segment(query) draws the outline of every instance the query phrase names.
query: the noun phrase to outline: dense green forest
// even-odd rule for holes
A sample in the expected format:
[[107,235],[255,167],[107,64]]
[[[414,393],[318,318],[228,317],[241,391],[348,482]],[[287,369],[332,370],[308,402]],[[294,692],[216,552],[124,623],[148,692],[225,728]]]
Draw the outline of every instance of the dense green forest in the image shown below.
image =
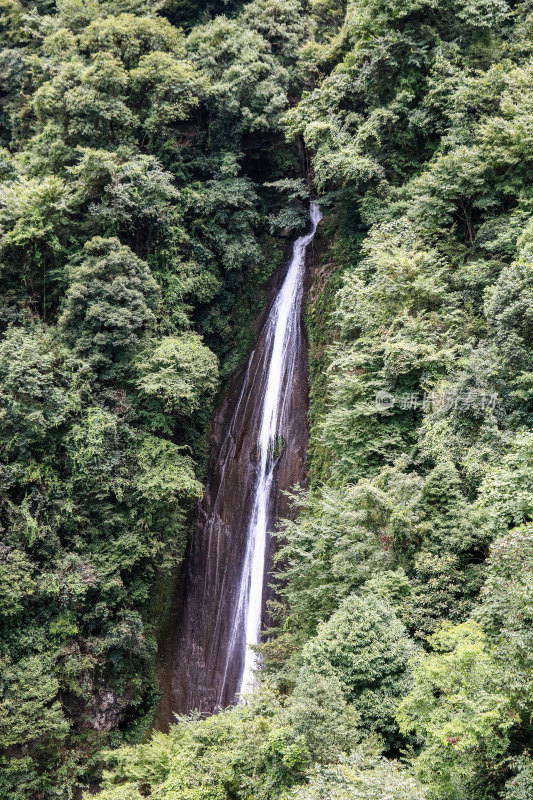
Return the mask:
[[[0,0],[0,799],[67,800],[99,792],[102,800],[531,800],[533,796],[533,106],[533,3],[529,0],[252,0],[249,4],[184,0]],[[306,309],[311,384],[309,486],[291,497],[298,516],[279,525],[273,628],[262,650],[261,684],[248,701],[208,719],[184,717],[166,734],[149,732],[159,695],[156,665],[157,640],[206,470],[206,432],[216,401],[253,340],[250,323],[263,307],[260,291],[283,259],[290,237],[305,227],[308,193],[319,197],[324,214],[315,245],[315,269]]]

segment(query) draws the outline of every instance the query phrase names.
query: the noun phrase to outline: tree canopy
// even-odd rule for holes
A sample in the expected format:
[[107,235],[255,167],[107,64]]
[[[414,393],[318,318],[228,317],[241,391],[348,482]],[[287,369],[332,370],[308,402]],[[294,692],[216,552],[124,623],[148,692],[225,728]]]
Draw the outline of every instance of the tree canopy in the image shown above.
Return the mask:
[[[408,800],[529,800],[533,793],[531,642],[533,337],[532,3],[501,0],[262,0],[194,3],[189,0],[3,0],[0,10],[0,796],[10,800],[78,800],[101,790],[101,800]],[[251,322],[264,309],[267,282],[306,222],[309,193],[318,197],[325,216],[316,235],[306,310],[310,384],[308,485],[291,491],[294,516],[277,524],[271,626],[260,647],[259,685],[246,701],[206,720],[194,714],[176,720],[167,736],[150,730],[158,700],[157,645],[205,476],[207,432],[216,402],[253,342]]]

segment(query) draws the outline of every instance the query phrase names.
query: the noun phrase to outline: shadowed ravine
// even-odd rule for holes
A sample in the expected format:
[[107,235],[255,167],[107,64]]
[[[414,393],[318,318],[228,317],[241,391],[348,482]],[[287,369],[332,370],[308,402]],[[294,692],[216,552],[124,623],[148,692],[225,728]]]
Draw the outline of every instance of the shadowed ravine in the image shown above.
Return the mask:
[[166,695],[159,723],[165,727],[175,713],[183,713],[195,709],[208,713],[233,702],[237,694],[250,688],[253,682],[254,655],[248,644],[257,643],[265,614],[268,586],[267,576],[272,562],[272,543],[267,534],[279,516],[287,516],[289,512],[284,491],[304,481],[307,443],[307,352],[302,330],[302,305],[304,293],[306,252],[321,217],[318,205],[311,204],[312,231],[294,242],[292,254],[283,282],[272,304],[246,368],[236,377],[214,419],[211,434],[211,456],[205,493],[200,505],[174,619],[174,630],[169,632],[173,644],[166,656]]

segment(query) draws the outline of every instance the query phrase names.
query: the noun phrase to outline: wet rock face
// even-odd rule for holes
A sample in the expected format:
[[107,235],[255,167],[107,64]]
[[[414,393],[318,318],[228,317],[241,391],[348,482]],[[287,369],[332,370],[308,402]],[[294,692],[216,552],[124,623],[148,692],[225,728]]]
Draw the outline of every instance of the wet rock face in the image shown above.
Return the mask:
[[[213,421],[211,431],[211,453],[206,490],[200,505],[179,592],[173,628],[167,634],[164,682],[166,693],[159,715],[158,726],[164,730],[175,715],[195,709],[207,714],[232,703],[239,688],[243,667],[244,640],[228,655],[227,649],[239,590],[249,522],[258,467],[258,442],[261,410],[269,359],[268,334],[264,325],[248,364],[235,377]],[[288,421],[278,433],[282,445],[275,450],[274,483],[268,517],[268,529],[272,531],[276,518],[290,516],[290,509],[284,492],[296,484],[305,485],[305,462],[308,440],[308,420],[307,347],[300,319],[290,387],[284,386],[287,405],[284,416]],[[271,570],[274,540],[268,539],[265,557],[265,576]],[[263,590],[263,620],[266,625],[266,604],[270,589]]]
[[109,731],[115,729],[123,719],[125,712],[125,704],[112,690],[101,690],[95,699],[94,705],[96,710],[90,720],[90,726],[97,731]]

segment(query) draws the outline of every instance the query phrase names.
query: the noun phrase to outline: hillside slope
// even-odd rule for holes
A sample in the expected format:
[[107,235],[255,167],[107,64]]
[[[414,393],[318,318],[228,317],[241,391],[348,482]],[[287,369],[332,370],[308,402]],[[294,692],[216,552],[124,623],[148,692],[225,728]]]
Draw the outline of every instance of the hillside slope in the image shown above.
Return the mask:
[[[533,795],[532,573],[533,561],[533,192],[532,8],[530,3],[355,0],[351,2],[260,0],[201,21],[185,36],[163,4],[63,0],[56,5],[5,2],[3,153],[0,219],[3,305],[0,380],[2,490],[0,744],[4,749],[0,794],[8,798],[67,798],[70,786],[87,788],[107,762],[100,800],[373,800],[529,800]],[[216,360],[228,376],[245,352],[255,284],[266,278],[282,254],[278,237],[304,224],[305,189],[296,153],[307,153],[307,176],[325,211],[317,246],[320,261],[305,313],[310,343],[311,434],[308,491],[294,491],[298,519],[280,525],[273,629],[264,646],[261,685],[248,702],[205,720],[191,716],[140,744],[156,690],[153,668],[159,609],[147,603],[180,559],[186,536],[185,517],[201,488],[204,435],[217,388]]]

